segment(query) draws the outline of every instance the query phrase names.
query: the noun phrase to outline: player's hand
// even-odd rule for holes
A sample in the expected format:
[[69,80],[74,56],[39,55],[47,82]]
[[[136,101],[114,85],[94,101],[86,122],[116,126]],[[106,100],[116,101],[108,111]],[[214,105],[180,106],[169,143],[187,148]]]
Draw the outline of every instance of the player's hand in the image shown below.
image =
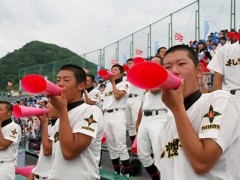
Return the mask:
[[51,101],[51,103],[54,107],[59,113],[66,109],[67,107],[66,91],[66,90],[64,87],[60,95],[58,96],[49,96],[49,97]]
[[84,91],[83,91],[85,96],[87,96],[87,92],[85,88]]
[[116,77],[113,76],[109,77],[109,79],[110,83],[111,81],[111,84],[115,83],[115,78]]
[[184,89],[184,81],[182,78],[182,81],[179,87],[177,87],[179,88],[174,90],[172,89],[166,89],[168,90],[164,89],[162,91],[162,100],[164,103],[172,112],[177,111],[182,108],[183,105],[184,107],[183,87]]
[[42,124],[48,124],[49,119],[48,118],[45,112],[42,116],[37,116]]
[[31,173],[28,178],[28,180],[34,180],[34,175],[35,174]]

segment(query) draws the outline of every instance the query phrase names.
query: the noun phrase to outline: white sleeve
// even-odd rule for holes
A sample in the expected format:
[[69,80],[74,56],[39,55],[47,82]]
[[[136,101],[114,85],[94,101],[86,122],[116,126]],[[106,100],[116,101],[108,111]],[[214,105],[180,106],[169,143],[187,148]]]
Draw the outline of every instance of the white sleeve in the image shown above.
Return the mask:
[[103,119],[103,115],[101,111],[98,107],[90,106],[83,114],[80,118],[78,122],[74,125],[73,129],[73,133],[81,133],[90,136],[94,138],[96,138],[97,133],[98,129],[98,122],[102,120]]
[[199,137],[202,138],[210,138],[212,139],[222,148],[223,152],[226,150],[236,137],[238,137],[240,133],[237,129],[239,126],[238,113],[236,107],[233,102],[231,98],[217,97],[219,98],[214,98],[216,99],[207,105],[209,106],[205,108],[204,111],[199,133]]
[[127,92],[128,94],[129,89],[129,85],[127,81],[123,82],[119,88],[119,90],[123,90]]
[[216,53],[213,58],[209,63],[207,67],[209,69],[212,71],[218,72],[219,73],[223,75],[224,71],[224,57],[225,59],[224,50],[226,48],[222,47],[224,48],[219,49]]
[[15,127],[12,127],[8,129],[8,130],[4,135],[4,139],[11,141],[15,143],[17,143],[19,138],[19,136],[21,136],[20,126],[19,128]]

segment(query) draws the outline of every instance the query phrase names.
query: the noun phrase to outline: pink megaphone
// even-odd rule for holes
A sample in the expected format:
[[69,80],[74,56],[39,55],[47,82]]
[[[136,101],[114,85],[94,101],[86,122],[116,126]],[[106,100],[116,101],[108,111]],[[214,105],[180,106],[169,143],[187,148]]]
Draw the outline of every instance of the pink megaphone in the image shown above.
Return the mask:
[[144,58],[140,57],[135,57],[133,60],[134,65],[144,62],[146,62],[146,60]]
[[158,64],[151,62],[143,62],[145,63],[140,63],[132,67],[128,72],[127,77],[128,81],[134,85],[143,89],[151,89],[155,88],[170,89],[174,89],[178,88],[181,82],[179,78],[175,76],[167,70],[162,66]]
[[130,69],[129,68],[126,64],[122,64],[124,65],[122,66],[125,72],[126,72]]
[[30,74],[28,75],[23,77],[21,81],[21,85],[23,89],[27,92],[31,93],[55,95],[60,95],[62,91],[62,88],[61,88],[55,84],[41,76],[42,75],[34,74]]
[[236,37],[237,34],[234,32],[228,32],[227,35],[228,38],[232,38]]
[[17,104],[16,103],[13,107],[13,115],[18,118],[22,117],[33,116],[33,115],[38,116],[43,115],[45,113],[47,114],[48,113],[48,109],[36,108],[32,107],[20,106]]
[[36,166],[27,166],[25,167],[20,167],[22,168],[18,167],[16,168],[16,172],[14,173],[21,175],[25,177],[29,177],[31,173],[32,169]]
[[101,141],[101,144],[104,144],[106,140],[106,135],[107,134],[103,133]]
[[237,40],[240,41],[240,32],[238,32],[238,34],[236,36]]
[[103,70],[99,70],[98,73],[99,76],[107,80],[107,78],[108,80],[110,76],[111,78],[114,74],[112,72],[105,70],[101,69]]
[[131,148],[131,152],[134,154],[137,154],[137,136],[136,136],[133,143]]

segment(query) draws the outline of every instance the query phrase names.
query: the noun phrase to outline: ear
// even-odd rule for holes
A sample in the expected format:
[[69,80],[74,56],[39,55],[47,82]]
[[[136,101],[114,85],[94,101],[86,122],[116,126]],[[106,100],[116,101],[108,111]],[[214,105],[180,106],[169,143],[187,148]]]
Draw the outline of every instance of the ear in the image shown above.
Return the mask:
[[196,69],[196,74],[197,78],[201,78],[203,76],[204,68],[202,64],[200,63],[199,63]]
[[78,84],[78,89],[82,91],[85,89],[85,84],[86,83],[82,82]]

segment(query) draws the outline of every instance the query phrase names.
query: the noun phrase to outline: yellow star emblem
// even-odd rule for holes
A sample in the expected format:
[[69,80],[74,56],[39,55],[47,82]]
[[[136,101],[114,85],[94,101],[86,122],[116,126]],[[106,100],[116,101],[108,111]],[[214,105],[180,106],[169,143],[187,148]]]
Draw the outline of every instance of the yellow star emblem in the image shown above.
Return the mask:
[[205,117],[209,118],[210,123],[212,123],[215,117],[221,115],[222,115],[222,114],[216,111],[215,112],[212,106],[213,105],[210,105],[209,112],[204,115],[203,117]]
[[13,131],[11,131],[13,135],[17,134],[17,132],[15,128]]

